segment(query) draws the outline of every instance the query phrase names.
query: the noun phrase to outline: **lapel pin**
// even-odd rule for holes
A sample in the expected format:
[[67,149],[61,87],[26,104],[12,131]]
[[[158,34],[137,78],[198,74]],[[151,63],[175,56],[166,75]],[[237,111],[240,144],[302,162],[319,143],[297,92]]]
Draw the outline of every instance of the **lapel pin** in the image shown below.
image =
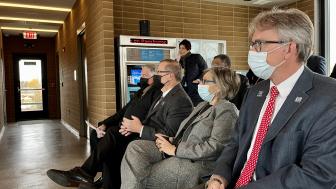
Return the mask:
[[302,101],[302,97],[296,97],[295,100],[296,103],[300,103]]
[[258,97],[262,97],[263,95],[263,91],[258,91],[257,96]]

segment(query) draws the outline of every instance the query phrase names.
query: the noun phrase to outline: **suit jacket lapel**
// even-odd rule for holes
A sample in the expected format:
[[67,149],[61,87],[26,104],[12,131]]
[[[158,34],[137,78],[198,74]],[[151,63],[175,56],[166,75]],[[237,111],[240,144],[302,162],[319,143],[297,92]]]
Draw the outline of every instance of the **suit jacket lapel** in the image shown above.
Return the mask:
[[196,107],[187,118],[189,119],[187,121],[186,119],[182,121],[183,125],[180,125],[180,126],[175,136],[178,136],[180,132],[181,132],[184,127],[186,127],[186,124],[190,118],[192,118],[196,113],[197,112],[203,107],[204,106],[200,107]]
[[250,146],[252,137],[259,117],[260,112],[264,103],[266,99],[266,97],[269,91],[270,81],[268,80],[258,83],[257,90],[253,90],[256,92],[253,94],[249,94],[249,96],[251,95],[255,97],[255,101],[252,103],[248,105],[247,109],[248,109],[245,113],[249,118],[245,124],[247,124],[245,133],[247,134],[245,136],[241,138],[241,149],[239,149],[237,156],[238,157],[242,160],[246,160],[246,155],[242,155],[246,153]]
[[157,108],[156,107],[160,105],[158,104],[155,108],[156,103],[161,99],[161,96],[159,96],[152,104],[146,118],[146,120],[152,115],[156,112]]
[[201,120],[206,119],[204,118],[208,117],[212,110],[212,107],[210,107],[200,115],[196,117],[196,119],[189,125],[193,125],[195,123],[200,121]]
[[170,98],[170,96],[171,96],[177,92],[178,91],[182,89],[183,89],[181,85],[182,84],[177,84],[176,86],[171,89],[171,91],[169,91],[167,95],[162,99],[160,103],[155,106],[158,101],[160,100],[161,96],[156,100],[154,101],[156,102],[152,103],[150,110],[147,115],[146,120],[148,119],[156,112],[160,109],[159,107],[163,106],[166,100]]
[[[193,112],[189,115],[188,120],[184,121],[184,125],[182,125],[180,126],[178,131],[176,135],[174,136],[178,136],[183,129],[183,128],[188,127],[189,127],[194,124],[207,117],[208,117],[211,112],[211,107],[209,108],[204,112],[203,112],[201,116],[199,116],[189,124],[187,125],[186,125],[190,119],[194,117],[200,110],[206,106],[207,106],[207,103],[203,103],[205,104],[202,106],[197,107],[197,109],[195,108]],[[186,130],[189,128],[184,129]]]
[[274,138],[286,124],[288,121],[293,115],[300,107],[309,97],[309,96],[306,92],[312,88],[313,73],[305,68],[304,72],[302,74],[296,83],[279,111],[270,126],[268,132],[264,141],[264,144]]
[[256,96],[256,98],[255,102],[249,108],[252,108],[250,109],[249,109],[248,114],[250,114],[251,119],[249,123],[250,123],[247,129],[246,133],[248,133],[248,137],[246,137],[244,138],[249,140],[245,142],[247,142],[249,143],[255,129],[259,116],[261,110],[268,94],[269,90],[270,83],[269,81],[267,82],[263,82],[263,85],[255,92],[257,93],[252,95]]

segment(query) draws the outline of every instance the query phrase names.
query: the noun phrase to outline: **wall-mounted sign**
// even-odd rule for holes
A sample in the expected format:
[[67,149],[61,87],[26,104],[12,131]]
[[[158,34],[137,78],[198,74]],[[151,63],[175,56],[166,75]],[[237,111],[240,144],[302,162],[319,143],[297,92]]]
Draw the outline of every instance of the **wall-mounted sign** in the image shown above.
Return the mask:
[[37,39],[37,33],[32,31],[26,31],[24,32],[23,33],[23,38],[26,39]]
[[130,41],[132,43],[137,43],[152,44],[168,44],[168,40],[154,39],[137,38],[136,38],[131,38]]

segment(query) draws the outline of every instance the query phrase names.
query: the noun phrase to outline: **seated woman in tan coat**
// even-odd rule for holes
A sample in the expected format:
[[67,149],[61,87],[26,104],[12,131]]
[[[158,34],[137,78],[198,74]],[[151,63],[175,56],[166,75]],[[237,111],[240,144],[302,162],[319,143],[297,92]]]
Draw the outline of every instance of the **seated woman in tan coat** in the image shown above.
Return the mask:
[[198,184],[201,175],[209,174],[214,167],[214,163],[231,137],[231,133],[238,117],[238,112],[234,104],[230,103],[228,100],[236,95],[239,88],[239,79],[235,73],[227,68],[217,68],[208,69],[203,77],[203,81],[199,84],[198,89],[199,94],[204,101],[199,104],[188,117],[181,124],[176,136],[172,137],[167,140],[165,136],[158,133],[156,142],[152,141],[137,140],[129,144],[123,159],[121,167],[122,189],[141,189],[150,188],[173,189],[183,189],[190,188]]

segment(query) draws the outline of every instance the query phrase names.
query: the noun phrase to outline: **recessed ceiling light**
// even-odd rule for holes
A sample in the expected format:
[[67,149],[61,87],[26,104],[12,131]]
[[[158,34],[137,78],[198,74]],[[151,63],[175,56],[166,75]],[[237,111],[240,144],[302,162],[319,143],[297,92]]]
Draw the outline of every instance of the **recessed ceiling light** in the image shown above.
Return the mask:
[[25,31],[32,31],[45,32],[49,32],[56,33],[59,31],[54,29],[49,29],[33,28],[29,28],[13,27],[8,27],[4,26],[0,28],[3,30],[10,30]]
[[66,8],[54,7],[44,6],[32,5],[26,4],[10,3],[0,2],[0,6],[12,7],[21,8],[33,9],[48,10],[55,11],[70,12],[71,10],[72,9]]
[[52,23],[61,24],[65,23],[63,21],[53,20],[36,19],[25,18],[11,17],[6,17],[0,16],[0,20],[6,20],[21,21],[37,22],[48,23]]
[[267,0],[258,0],[256,1],[252,4],[260,5],[264,5],[269,3],[273,1]]

